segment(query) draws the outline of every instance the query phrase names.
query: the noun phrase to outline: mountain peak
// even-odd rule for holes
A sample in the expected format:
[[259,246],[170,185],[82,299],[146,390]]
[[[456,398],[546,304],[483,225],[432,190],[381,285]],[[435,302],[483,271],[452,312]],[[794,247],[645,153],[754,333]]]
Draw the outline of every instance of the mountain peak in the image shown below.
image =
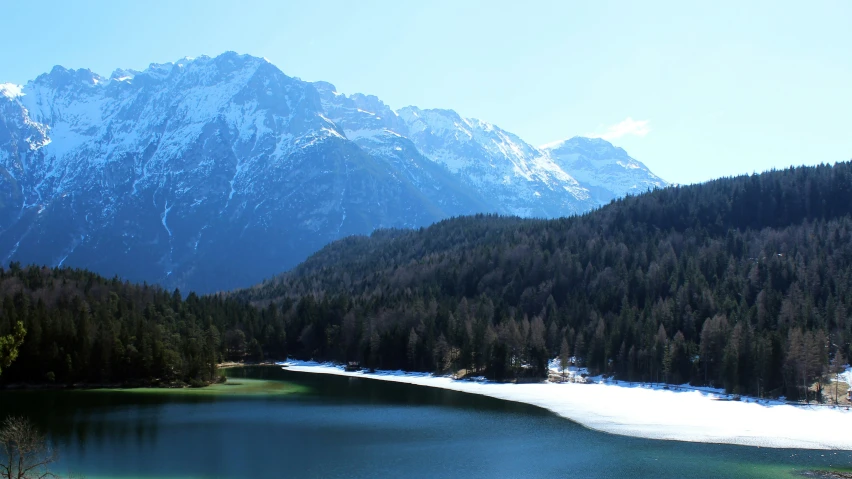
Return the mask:
[[397,112],[400,116],[404,116],[410,118],[442,118],[460,122],[465,120],[454,110],[450,109],[434,108],[424,109],[414,106],[407,106],[398,110]]
[[571,148],[586,148],[591,147],[616,148],[620,149],[608,141],[598,137],[574,136],[570,138],[549,143],[539,146],[539,149],[552,151],[566,147]]
[[131,80],[141,72],[135,70],[129,69],[123,69],[119,68],[119,69],[114,70],[110,77],[110,81],[124,81]]
[[42,74],[30,83],[44,85],[51,88],[60,89],[72,86],[93,86],[105,82],[104,78],[88,69],[68,69],[59,65],[55,65],[49,73]]
[[541,146],[540,150],[551,157],[558,165],[570,173],[582,184],[586,185],[600,204],[607,204],[609,200],[629,194],[641,193],[650,189],[668,186],[667,182],[651,172],[644,164],[629,156],[626,151],[601,138],[576,136],[571,138]]
[[214,68],[223,73],[227,73],[242,69],[249,68],[255,69],[261,65],[266,64],[272,65],[265,58],[257,57],[246,54],[241,54],[232,51],[228,51],[214,57],[203,55],[196,57],[187,56],[179,59],[173,62],[159,63],[151,63],[146,69],[141,72],[134,72],[135,75],[142,74],[155,78],[163,78],[167,77],[176,71],[198,70],[208,68]]
[[312,82],[312,84],[316,90],[322,94],[327,93],[337,95],[342,95],[338,93],[336,87],[331,83],[323,81],[315,81],[317,82]]

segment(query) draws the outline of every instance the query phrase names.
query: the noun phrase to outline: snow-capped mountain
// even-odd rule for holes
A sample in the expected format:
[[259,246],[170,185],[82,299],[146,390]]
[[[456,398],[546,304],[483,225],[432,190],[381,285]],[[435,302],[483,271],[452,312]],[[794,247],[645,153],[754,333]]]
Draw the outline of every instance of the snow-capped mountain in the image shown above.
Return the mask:
[[642,163],[632,158],[621,148],[615,147],[607,141],[597,138],[574,137],[570,139],[542,146],[541,150],[565,171],[570,171],[572,176],[587,189],[596,203],[604,204],[615,198],[641,193],[650,189],[666,187],[668,183],[654,174]]
[[599,139],[589,148],[579,139],[568,140],[573,148],[537,149],[491,124],[461,117],[451,110],[390,109],[374,96],[339,94],[330,83],[309,83],[288,76],[264,59],[229,52],[214,58],[206,57],[152,65],[144,71],[116,70],[108,79],[92,72],[58,67],[23,86],[0,84],[0,260],[85,267],[106,274],[207,292],[252,284],[292,266],[333,239],[386,227],[418,227],[449,216],[484,212],[550,217],[585,211],[626,192],[666,184],[622,151]]
[[394,112],[376,97],[357,94],[348,96],[338,93],[332,84],[320,82],[314,84],[321,95],[324,109],[330,119],[344,128],[345,134],[367,151],[377,154],[397,148],[401,141],[448,170],[469,189],[489,198],[492,210],[502,213],[523,216],[549,217],[562,216],[586,211],[597,205],[592,199],[588,190],[557,165],[547,153],[531,146],[513,134],[481,120],[463,118],[451,110],[424,110],[414,107],[406,107]]

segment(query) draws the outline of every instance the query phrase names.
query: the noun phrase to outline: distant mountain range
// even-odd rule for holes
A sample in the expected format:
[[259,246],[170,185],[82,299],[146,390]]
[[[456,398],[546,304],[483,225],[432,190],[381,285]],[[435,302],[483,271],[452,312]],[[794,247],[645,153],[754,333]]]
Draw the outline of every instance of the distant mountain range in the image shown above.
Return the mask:
[[329,242],[348,235],[369,233],[378,228],[423,227],[443,218],[476,213],[496,213],[526,217],[555,217],[582,213],[624,195],[667,185],[642,164],[604,140],[577,137],[539,149],[492,124],[462,117],[452,110],[391,109],[374,96],[341,94],[328,82],[309,83],[288,76],[264,59],[229,52],[214,58],[205,57],[149,66],[145,71],[117,70],[107,79],[87,70],[69,70],[58,66],[24,85],[0,84],[0,261],[84,267],[103,274],[206,292],[250,285],[292,267]]

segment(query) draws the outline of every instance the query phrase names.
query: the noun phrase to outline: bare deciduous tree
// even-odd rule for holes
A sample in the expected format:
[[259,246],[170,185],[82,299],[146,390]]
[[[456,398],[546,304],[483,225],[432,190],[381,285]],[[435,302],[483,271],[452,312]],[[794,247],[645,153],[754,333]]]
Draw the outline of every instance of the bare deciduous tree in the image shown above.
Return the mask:
[[16,416],[5,418],[0,429],[0,479],[41,479],[58,477],[49,471],[48,466],[57,460],[55,452],[51,449],[44,435],[40,433],[28,419]]
[[835,382],[834,403],[838,405],[838,386],[841,380],[841,373],[845,372],[846,364],[846,359],[841,350],[838,350],[835,354],[830,364],[830,373],[835,374]]
[[566,375],[566,371],[569,366],[571,353],[569,344],[566,338],[563,338],[561,344],[559,358],[560,367],[562,374],[562,378],[564,382]]

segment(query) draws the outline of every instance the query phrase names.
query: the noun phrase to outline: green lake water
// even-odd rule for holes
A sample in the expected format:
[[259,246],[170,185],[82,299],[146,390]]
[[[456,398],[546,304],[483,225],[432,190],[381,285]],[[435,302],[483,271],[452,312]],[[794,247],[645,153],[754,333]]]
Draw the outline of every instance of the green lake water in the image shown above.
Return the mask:
[[93,478],[455,478],[794,478],[807,469],[852,469],[852,452],[773,449],[638,439],[595,432],[536,407],[457,392],[370,380],[292,372],[273,367],[254,367],[229,370],[229,384],[197,390],[0,391],[0,415],[26,414],[49,434],[61,457],[54,471]]

